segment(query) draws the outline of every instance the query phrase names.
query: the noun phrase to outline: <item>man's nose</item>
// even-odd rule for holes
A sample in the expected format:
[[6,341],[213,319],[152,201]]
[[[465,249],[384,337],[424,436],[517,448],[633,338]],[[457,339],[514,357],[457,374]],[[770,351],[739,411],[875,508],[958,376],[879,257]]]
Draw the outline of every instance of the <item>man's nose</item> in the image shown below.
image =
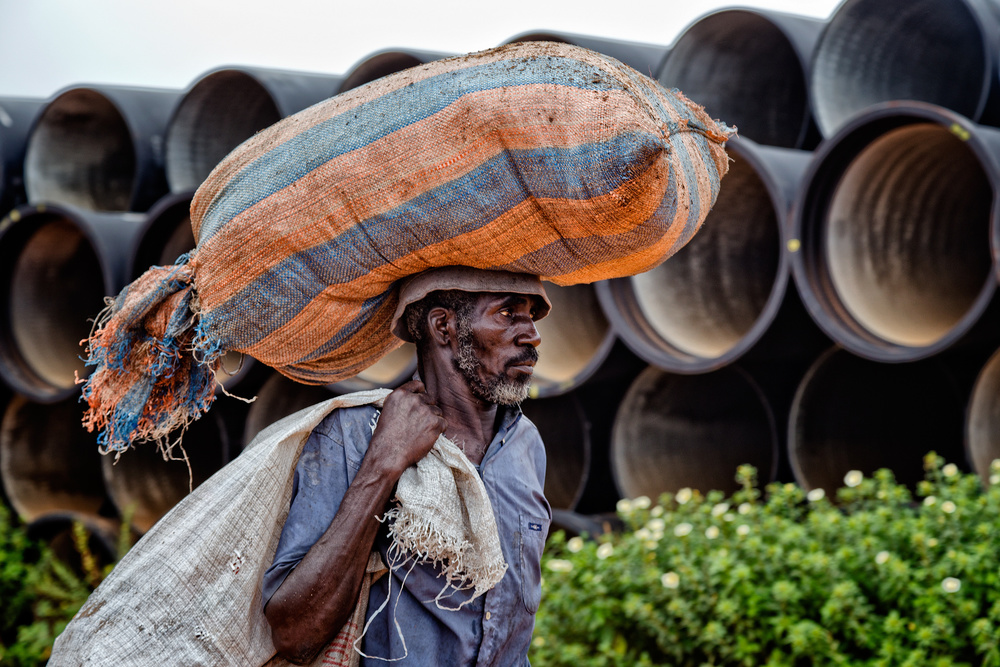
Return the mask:
[[529,345],[536,348],[541,343],[541,339],[533,320],[527,317],[522,330],[518,335],[516,341],[518,345]]

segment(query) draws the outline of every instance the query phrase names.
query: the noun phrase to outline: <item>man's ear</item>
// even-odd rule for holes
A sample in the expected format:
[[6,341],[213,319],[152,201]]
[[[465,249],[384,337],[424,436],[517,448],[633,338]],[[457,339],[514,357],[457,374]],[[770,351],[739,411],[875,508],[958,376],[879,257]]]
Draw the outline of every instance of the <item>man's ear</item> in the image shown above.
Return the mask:
[[446,308],[440,306],[430,309],[427,315],[428,331],[433,342],[438,345],[449,345],[455,336],[454,321],[453,313]]

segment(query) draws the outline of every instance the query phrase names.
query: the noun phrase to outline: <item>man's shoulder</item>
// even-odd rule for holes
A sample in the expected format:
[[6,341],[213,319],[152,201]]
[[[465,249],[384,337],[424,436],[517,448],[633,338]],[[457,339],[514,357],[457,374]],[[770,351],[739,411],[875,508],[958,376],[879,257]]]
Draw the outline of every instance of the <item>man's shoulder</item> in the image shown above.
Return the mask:
[[369,439],[378,422],[381,411],[378,407],[372,404],[358,406],[342,407],[332,410],[314,429],[312,433],[330,437],[337,435],[354,435],[367,431]]

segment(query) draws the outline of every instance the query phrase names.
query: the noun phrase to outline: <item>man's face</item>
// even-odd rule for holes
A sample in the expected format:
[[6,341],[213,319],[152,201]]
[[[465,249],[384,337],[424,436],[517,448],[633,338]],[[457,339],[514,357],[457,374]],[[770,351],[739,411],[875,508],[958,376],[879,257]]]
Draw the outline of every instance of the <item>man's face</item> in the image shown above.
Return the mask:
[[534,366],[538,358],[537,346],[541,341],[534,324],[535,308],[533,299],[522,295],[485,293],[479,296],[468,319],[458,321],[458,353],[454,361],[456,367],[467,381],[474,395],[481,400],[502,405],[514,405],[527,397]]

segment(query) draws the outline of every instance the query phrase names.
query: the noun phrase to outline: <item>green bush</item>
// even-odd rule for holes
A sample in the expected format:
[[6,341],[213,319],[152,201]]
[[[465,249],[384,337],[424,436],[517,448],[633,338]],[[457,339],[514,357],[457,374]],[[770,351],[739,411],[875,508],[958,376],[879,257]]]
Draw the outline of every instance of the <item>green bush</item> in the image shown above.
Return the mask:
[[736,475],[743,488],[727,500],[718,491],[703,496],[686,489],[662,496],[657,506],[644,497],[618,503],[628,529],[595,542],[556,534],[550,541],[543,563],[543,598],[530,654],[535,667],[601,665],[765,665],[774,666],[811,665],[1000,666],[1000,461],[995,461],[990,487],[983,489],[978,479],[930,454],[925,458],[926,478],[916,488],[916,498],[885,469],[866,479],[858,470],[848,474],[834,504],[818,489],[807,494],[792,483],[768,485],[765,501],[756,485],[754,469],[743,466]]
[[[90,594],[110,571],[113,564],[100,569],[88,545],[89,534],[81,523],[73,523],[73,542],[80,559],[80,573],[58,559],[50,549],[29,539],[22,527],[4,506],[0,504],[0,667],[33,667],[44,664],[49,657],[55,639],[84,603]],[[130,546],[128,530],[123,532],[118,548],[119,558]]]

